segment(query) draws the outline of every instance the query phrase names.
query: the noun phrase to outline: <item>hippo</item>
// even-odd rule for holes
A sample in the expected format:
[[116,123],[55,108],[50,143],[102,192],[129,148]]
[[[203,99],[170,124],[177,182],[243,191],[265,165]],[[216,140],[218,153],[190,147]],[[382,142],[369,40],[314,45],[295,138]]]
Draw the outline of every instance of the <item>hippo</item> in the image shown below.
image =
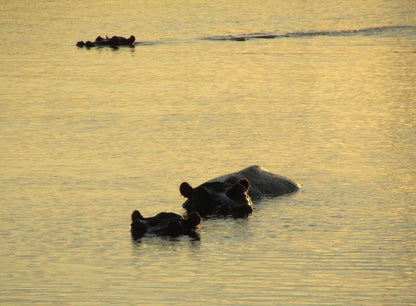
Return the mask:
[[269,172],[258,166],[251,166],[237,172],[215,178],[195,188],[191,187],[187,182],[183,182],[180,186],[180,193],[187,199],[182,205],[188,213],[197,212],[204,218],[210,215],[219,216],[223,216],[230,215],[236,218],[246,217],[253,212],[252,203],[265,198],[269,198],[291,193],[299,190],[300,186],[299,184],[287,178]]
[[90,48],[96,46],[111,46],[109,47],[127,46],[134,47],[135,37],[136,36],[132,35],[128,38],[127,38],[120,36],[112,36],[110,39],[107,35],[105,39],[100,36],[97,37],[94,42],[90,41],[86,41],[85,43],[82,41],[77,42],[76,46],[81,47],[85,47]]
[[196,212],[190,213],[186,219],[178,214],[170,212],[162,212],[152,217],[144,218],[138,210],[134,210],[132,214],[131,233],[132,239],[136,240],[142,237],[146,234],[154,234],[164,236],[176,237],[182,235],[187,235],[194,238],[199,238],[194,229],[198,228],[201,221],[201,216]]

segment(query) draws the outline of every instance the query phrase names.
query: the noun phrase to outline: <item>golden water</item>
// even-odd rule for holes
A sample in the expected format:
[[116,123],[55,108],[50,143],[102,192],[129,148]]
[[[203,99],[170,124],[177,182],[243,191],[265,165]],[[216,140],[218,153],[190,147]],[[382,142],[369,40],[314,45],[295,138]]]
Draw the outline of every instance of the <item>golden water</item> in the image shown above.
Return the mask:
[[[3,1],[0,16],[2,44],[0,48],[1,200],[0,303],[164,304],[335,304],[386,305],[415,303],[416,195],[415,179],[416,123],[416,6],[414,1],[285,1],[249,2],[125,1]],[[248,220],[218,219],[204,220],[199,230],[201,241],[147,237],[139,243],[131,243],[129,232],[131,210],[139,209],[145,217],[164,211],[183,212],[179,186],[185,180],[194,185],[256,163],[302,183],[303,189],[295,194],[258,203]],[[149,43],[132,49],[80,49],[74,43],[104,35],[135,35],[137,40]],[[300,34],[266,40],[214,41],[206,37],[259,33]]]

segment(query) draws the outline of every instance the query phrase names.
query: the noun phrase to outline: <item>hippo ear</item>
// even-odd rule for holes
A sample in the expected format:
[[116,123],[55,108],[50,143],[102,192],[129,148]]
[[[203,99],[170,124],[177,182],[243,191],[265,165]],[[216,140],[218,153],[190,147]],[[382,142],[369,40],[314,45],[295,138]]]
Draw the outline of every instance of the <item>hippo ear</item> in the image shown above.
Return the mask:
[[186,182],[183,182],[180,186],[180,192],[184,197],[189,198],[191,195],[194,189]]
[[132,216],[131,217],[133,222],[137,220],[143,220],[143,216],[141,215],[139,211],[135,210],[132,214]]
[[193,229],[198,227],[201,222],[201,216],[195,211],[190,214],[189,215],[187,220],[187,224],[190,229]]
[[250,187],[250,183],[249,183],[248,179],[244,178],[240,180],[239,183],[241,185],[245,187],[245,191],[248,191]]

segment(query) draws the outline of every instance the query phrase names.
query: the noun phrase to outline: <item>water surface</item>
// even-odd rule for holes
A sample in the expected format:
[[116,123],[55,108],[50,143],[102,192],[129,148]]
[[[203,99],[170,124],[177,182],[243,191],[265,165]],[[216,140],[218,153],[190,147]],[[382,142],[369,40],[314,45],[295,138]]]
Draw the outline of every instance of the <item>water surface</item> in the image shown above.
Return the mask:
[[[415,186],[416,8],[414,1],[291,1],[241,2],[133,1],[71,1],[6,1],[0,13],[0,32],[4,38],[0,54],[1,194],[1,270],[0,301],[4,303],[139,304],[334,304],[387,305],[416,303],[415,272],[416,190]],[[183,212],[179,186],[183,180],[195,186],[214,177],[257,164],[302,183],[301,192],[258,203],[249,219],[208,219],[199,228],[200,239],[146,237],[136,244],[129,239],[130,213],[138,208],[145,217],[164,211]],[[105,35],[132,35],[145,44],[130,48],[76,48],[75,42]],[[273,39],[254,38],[260,34],[274,35]],[[245,37],[245,41],[212,38]]]

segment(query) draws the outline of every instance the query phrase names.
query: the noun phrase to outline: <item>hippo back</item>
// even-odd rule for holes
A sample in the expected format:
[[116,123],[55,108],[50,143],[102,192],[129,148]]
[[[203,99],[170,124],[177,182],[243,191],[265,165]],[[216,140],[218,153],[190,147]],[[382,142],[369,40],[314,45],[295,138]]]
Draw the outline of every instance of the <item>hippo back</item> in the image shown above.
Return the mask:
[[268,172],[264,168],[257,166],[251,166],[237,172],[215,178],[208,182],[224,182],[229,184],[233,184],[246,177],[250,183],[250,189],[248,190],[248,194],[254,202],[263,198],[279,196],[285,194],[291,193],[299,190],[300,186],[299,184],[285,177]]

